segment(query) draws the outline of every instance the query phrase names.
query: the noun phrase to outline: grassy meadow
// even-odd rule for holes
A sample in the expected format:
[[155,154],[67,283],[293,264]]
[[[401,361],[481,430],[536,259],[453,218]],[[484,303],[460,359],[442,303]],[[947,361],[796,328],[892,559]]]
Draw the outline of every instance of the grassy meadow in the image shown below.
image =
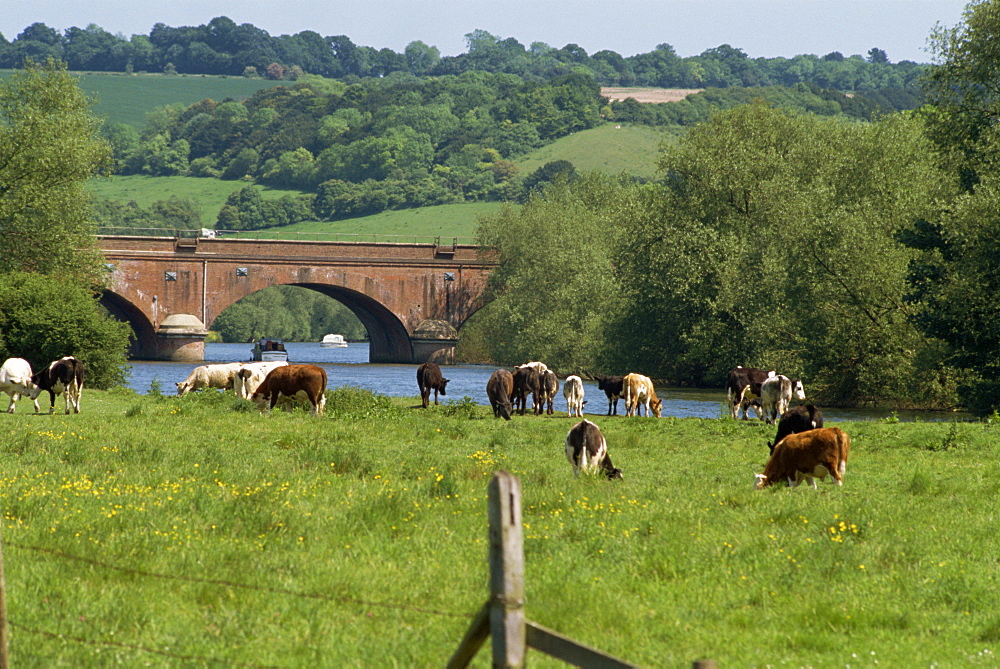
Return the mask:
[[[509,470],[523,481],[527,617],[640,666],[689,667],[694,659],[713,658],[723,666],[995,666],[1000,648],[1000,591],[997,457],[1000,425],[985,423],[841,422],[853,441],[844,486],[752,491],[753,472],[762,470],[772,429],[754,421],[590,417],[602,427],[623,482],[573,476],[562,443],[573,421],[560,414],[503,421],[461,399],[420,411],[417,398],[386,398],[348,387],[332,391],[323,419],[298,410],[262,416],[231,394],[214,391],[179,397],[86,390],[81,415],[32,415],[28,401],[0,421],[4,553],[13,663],[20,666],[101,666],[106,665],[414,667],[443,666],[487,595],[486,486],[494,470]],[[532,666],[564,666],[532,651]],[[490,666],[488,647],[480,651],[473,666]]]
[[527,175],[550,161],[566,160],[572,163],[578,171],[596,171],[609,174],[625,173],[646,178],[656,178],[656,163],[661,142],[676,142],[675,136],[647,126],[616,125],[611,123],[569,135],[518,158],[515,162],[521,174]]

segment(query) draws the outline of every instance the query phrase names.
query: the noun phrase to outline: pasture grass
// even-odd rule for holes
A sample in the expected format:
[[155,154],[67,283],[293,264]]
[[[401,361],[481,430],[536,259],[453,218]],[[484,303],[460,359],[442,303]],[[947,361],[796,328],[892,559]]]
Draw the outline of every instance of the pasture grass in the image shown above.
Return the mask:
[[634,125],[608,123],[598,127],[574,133],[533,151],[514,161],[521,174],[526,176],[550,161],[566,160],[572,163],[578,171],[594,171],[615,175],[623,172],[635,176],[651,179],[657,177],[656,166],[660,146],[663,141],[671,143],[676,141],[676,136],[653,127]]
[[[487,596],[486,485],[495,470],[508,470],[522,479],[527,618],[642,666],[684,667],[703,657],[725,666],[995,666],[1000,634],[997,424],[841,422],[853,441],[844,486],[752,491],[753,472],[762,470],[773,429],[752,421],[589,417],[601,426],[624,481],[574,476],[562,450],[565,434],[574,421],[561,415],[495,420],[488,408],[458,399],[421,411],[418,398],[389,398],[351,387],[332,391],[323,419],[297,410],[262,416],[229,393],[210,391],[179,397],[85,390],[82,415],[32,415],[29,402],[0,421],[0,484],[12,661],[24,666],[96,666],[109,664],[391,667],[443,665]],[[532,651],[532,666],[564,666]],[[473,666],[490,666],[488,643]]]

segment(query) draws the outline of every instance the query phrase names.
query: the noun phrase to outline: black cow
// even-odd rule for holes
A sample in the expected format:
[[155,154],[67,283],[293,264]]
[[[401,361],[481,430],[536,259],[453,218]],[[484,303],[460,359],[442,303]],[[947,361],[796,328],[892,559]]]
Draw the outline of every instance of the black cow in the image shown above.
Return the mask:
[[598,388],[604,391],[608,399],[609,404],[607,416],[617,415],[617,408],[618,400],[624,397],[623,382],[624,376],[597,376]]
[[416,374],[422,402],[422,407],[427,408],[429,404],[429,397],[432,389],[434,392],[434,404],[438,406],[438,393],[444,397],[446,394],[446,385],[450,380],[443,378],[440,367],[434,363],[427,362],[420,365],[417,370]]
[[540,380],[540,375],[536,367],[529,366],[518,366],[513,373],[514,388],[511,397],[515,411],[519,411],[520,415],[524,415],[527,401],[527,395],[531,394],[535,414],[541,413],[541,404],[539,400]]
[[37,398],[43,390],[48,391],[50,398],[50,414],[54,412],[54,403],[57,395],[65,392],[65,413],[70,414],[72,406],[73,413],[80,413],[80,401],[85,378],[84,364],[78,359],[72,356],[67,356],[53,362],[45,369],[38,372],[32,376],[32,381],[37,387],[30,392],[30,397],[34,401],[37,410]]
[[739,416],[739,410],[743,410],[743,419],[748,419],[748,411],[752,403],[757,400],[755,405],[759,405],[759,401],[761,394],[761,384],[775,372],[738,366],[728,372],[726,389],[729,406],[734,420]]
[[514,388],[513,374],[505,369],[497,369],[491,376],[486,386],[487,392],[495,417],[502,417],[506,420],[510,420],[513,410],[511,403],[511,398]]
[[773,453],[776,444],[790,434],[799,433],[823,427],[824,423],[822,412],[812,404],[795,406],[783,413],[779,420],[777,433],[773,442],[768,442],[769,451]]

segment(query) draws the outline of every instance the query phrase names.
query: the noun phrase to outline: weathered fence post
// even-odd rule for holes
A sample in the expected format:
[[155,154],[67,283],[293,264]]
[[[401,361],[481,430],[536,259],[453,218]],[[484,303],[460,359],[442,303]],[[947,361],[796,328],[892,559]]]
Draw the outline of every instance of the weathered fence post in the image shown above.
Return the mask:
[[521,491],[520,480],[506,472],[501,471],[495,474],[489,485],[490,591],[490,630],[492,641],[493,667],[523,667],[525,660],[526,637],[524,607],[524,574],[522,521],[520,497]]
[[8,646],[7,612],[6,601],[6,585],[3,552],[2,529],[0,527],[0,669],[8,669],[9,665]]

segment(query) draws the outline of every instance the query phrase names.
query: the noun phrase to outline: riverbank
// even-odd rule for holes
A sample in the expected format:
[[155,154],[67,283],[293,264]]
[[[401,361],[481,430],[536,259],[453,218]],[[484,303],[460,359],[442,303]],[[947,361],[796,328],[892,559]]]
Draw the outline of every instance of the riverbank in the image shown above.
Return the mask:
[[[128,664],[174,662],[292,666],[432,666],[447,661],[487,594],[485,487],[495,469],[513,472],[523,484],[527,615],[533,620],[642,666],[683,666],[705,656],[726,665],[778,664],[832,666],[878,661],[884,666],[990,664],[996,651],[999,578],[993,564],[1000,545],[995,516],[998,426],[984,423],[841,422],[853,443],[844,486],[752,491],[753,473],[762,470],[772,429],[751,420],[597,418],[623,482],[573,476],[562,447],[571,420],[562,415],[495,420],[488,408],[460,401],[421,411],[416,395],[394,399],[350,388],[331,394],[324,419],[299,411],[263,416],[225,392],[193,393],[183,398],[85,390],[81,415],[4,415],[0,427],[3,522],[12,658],[30,666]],[[556,664],[533,657],[538,667]]]

